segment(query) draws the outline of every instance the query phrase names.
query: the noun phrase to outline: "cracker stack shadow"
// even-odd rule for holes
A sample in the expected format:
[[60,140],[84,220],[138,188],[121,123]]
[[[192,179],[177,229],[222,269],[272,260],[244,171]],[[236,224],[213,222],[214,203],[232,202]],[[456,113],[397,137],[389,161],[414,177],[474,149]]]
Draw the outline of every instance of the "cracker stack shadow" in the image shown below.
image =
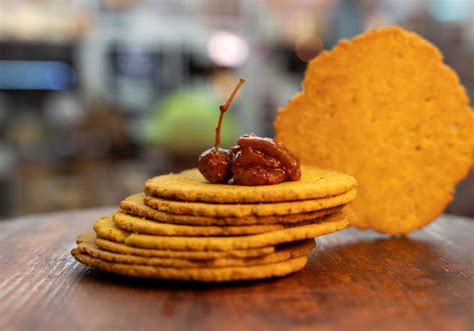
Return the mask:
[[195,168],[181,173],[159,176],[147,181],[145,185],[145,193],[135,194],[122,201],[118,212],[100,219],[94,224],[94,232],[78,235],[77,246],[71,254],[81,263],[110,272],[131,276],[179,280],[214,282],[250,280],[284,276],[302,269],[306,264],[308,255],[315,246],[314,238],[345,228],[349,223],[341,209],[355,198],[356,179],[344,174],[312,167],[302,167],[303,178],[299,181],[282,183],[277,185],[252,187],[207,183]]

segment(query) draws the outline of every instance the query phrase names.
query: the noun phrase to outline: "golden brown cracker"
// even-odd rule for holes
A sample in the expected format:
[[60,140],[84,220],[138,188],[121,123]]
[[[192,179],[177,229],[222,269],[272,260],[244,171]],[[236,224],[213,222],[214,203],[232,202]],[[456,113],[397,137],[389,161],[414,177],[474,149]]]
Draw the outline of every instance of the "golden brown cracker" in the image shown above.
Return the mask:
[[[147,249],[136,247],[132,247],[121,243],[117,243],[103,238],[97,237],[95,241],[98,247],[104,250],[117,253],[134,255],[146,257],[172,258],[199,260],[205,260],[227,258],[237,258],[241,259],[261,257],[272,253],[276,250],[275,246],[271,246],[242,250],[216,251],[177,251],[169,250]],[[91,235],[96,236],[95,231]]]
[[348,221],[342,212],[329,215],[319,222],[307,225],[289,228],[266,233],[246,236],[226,237],[187,237],[165,236],[157,236],[138,234],[132,233],[118,229],[110,217],[100,219],[94,224],[94,229],[98,236],[113,241],[136,247],[158,249],[163,249],[181,251],[223,251],[255,248],[276,245],[313,238],[340,230],[348,226]]
[[355,198],[356,194],[356,190],[353,189],[336,196],[317,199],[298,201],[269,203],[248,204],[215,204],[199,202],[188,202],[168,200],[160,198],[145,196],[144,201],[148,206],[166,213],[192,215],[214,217],[235,217],[258,216],[268,216],[281,215],[298,214],[317,211],[347,204]]
[[146,181],[145,186],[145,192],[149,195],[171,200],[194,201],[217,203],[246,203],[269,202],[282,202],[323,198],[338,195],[348,191],[356,186],[356,180],[352,177],[335,171],[308,166],[301,166],[302,176],[300,181],[283,182],[275,185],[257,186],[246,186],[222,184],[211,184],[204,178],[196,168],[187,170],[177,174],[169,174],[155,177]]
[[189,259],[164,257],[146,257],[128,254],[123,254],[111,252],[102,249],[95,244],[95,236],[78,243],[78,248],[80,252],[105,261],[128,264],[159,266],[181,268],[214,267],[242,266],[275,263],[298,257],[305,256],[315,247],[315,243],[312,239],[287,245],[279,249],[274,253],[259,257],[249,258],[233,258],[195,259]]
[[160,211],[145,205],[143,200],[145,196],[142,192],[125,198],[120,204],[122,211],[128,214],[135,215],[140,217],[167,223],[204,226],[212,225],[221,226],[252,225],[275,224],[275,223],[286,224],[297,223],[322,217],[328,214],[334,213],[340,210],[344,205],[305,213],[282,215],[258,216],[230,217],[214,217],[178,214],[172,214]]
[[159,222],[137,217],[120,212],[113,214],[113,219],[116,226],[121,229],[130,232],[142,234],[169,236],[238,236],[255,234],[269,232],[283,229],[294,226],[299,226],[316,222],[318,219],[288,224],[249,225],[237,226],[201,226],[179,225]]
[[113,241],[117,243],[125,243],[126,239],[130,234],[130,233],[122,230],[115,226],[114,221],[113,223],[112,215],[108,215],[110,216],[105,216],[98,219],[93,226],[93,228],[98,237]]
[[275,123],[276,140],[282,142],[300,158],[302,163],[335,169],[353,175],[358,181],[358,197],[346,210],[351,223],[361,228],[371,228],[391,234],[405,234],[427,224],[440,215],[451,199],[456,184],[465,176],[471,165],[471,154],[473,137],[472,116],[467,95],[454,71],[442,62],[442,55],[433,45],[416,34],[394,27],[375,29],[350,41],[342,41],[331,52],[324,52],[309,63],[303,84],[303,91],[295,96],[286,107],[280,109]]
[[189,281],[218,282],[248,280],[252,280],[284,276],[303,269],[307,261],[307,257],[301,257],[280,262],[260,265],[236,267],[210,268],[178,268],[136,265],[108,262],[82,253],[77,249],[73,249],[71,253],[80,263],[106,271],[128,276],[150,278]]

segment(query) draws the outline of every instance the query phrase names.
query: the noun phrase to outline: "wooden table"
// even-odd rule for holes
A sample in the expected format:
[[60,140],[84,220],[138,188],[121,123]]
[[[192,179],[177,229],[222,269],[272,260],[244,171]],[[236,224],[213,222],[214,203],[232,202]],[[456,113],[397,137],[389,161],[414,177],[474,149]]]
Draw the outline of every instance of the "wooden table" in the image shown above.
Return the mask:
[[407,238],[392,238],[352,229],[320,238],[307,266],[304,270],[286,278],[267,281],[223,285],[178,283],[126,278],[87,268],[76,262],[70,254],[76,234],[89,230],[97,216],[109,213],[111,209],[92,210],[29,216],[0,223],[0,330],[278,330],[470,330],[474,328],[473,246],[474,221],[446,215],[433,224]]

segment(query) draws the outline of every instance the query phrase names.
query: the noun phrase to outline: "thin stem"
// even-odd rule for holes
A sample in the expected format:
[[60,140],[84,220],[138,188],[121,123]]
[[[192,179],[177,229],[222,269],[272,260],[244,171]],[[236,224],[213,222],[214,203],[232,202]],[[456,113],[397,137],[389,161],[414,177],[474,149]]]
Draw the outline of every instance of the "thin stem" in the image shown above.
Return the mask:
[[240,78],[240,79],[238,83],[232,92],[227,101],[219,106],[220,110],[220,114],[217,127],[216,126],[215,133],[216,131],[215,143],[214,147],[215,151],[218,151],[220,144],[220,135],[223,118],[225,113],[229,108],[232,102],[232,101],[240,87],[244,84],[245,80],[244,78]]

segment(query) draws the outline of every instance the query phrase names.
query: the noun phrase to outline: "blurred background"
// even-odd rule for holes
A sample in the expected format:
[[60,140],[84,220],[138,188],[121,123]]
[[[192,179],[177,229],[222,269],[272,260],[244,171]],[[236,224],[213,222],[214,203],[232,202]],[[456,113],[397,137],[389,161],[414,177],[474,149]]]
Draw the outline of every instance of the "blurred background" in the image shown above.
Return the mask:
[[[307,61],[324,49],[331,49],[340,38],[349,38],[373,27],[396,24],[419,33],[437,45],[444,54],[446,62],[457,71],[472,100],[474,96],[474,7],[472,0],[291,0],[201,0],[101,0],[0,0],[0,218],[29,213],[117,204],[124,196],[143,190],[143,180],[154,175],[194,166],[198,155],[213,143],[213,132],[218,116],[218,105],[223,102],[240,76],[247,77],[247,82],[224,120],[223,145],[230,146],[241,132],[254,132],[273,137],[272,123],[276,113],[299,88]],[[463,182],[449,211],[458,214],[474,216],[474,186],[472,177]]]

